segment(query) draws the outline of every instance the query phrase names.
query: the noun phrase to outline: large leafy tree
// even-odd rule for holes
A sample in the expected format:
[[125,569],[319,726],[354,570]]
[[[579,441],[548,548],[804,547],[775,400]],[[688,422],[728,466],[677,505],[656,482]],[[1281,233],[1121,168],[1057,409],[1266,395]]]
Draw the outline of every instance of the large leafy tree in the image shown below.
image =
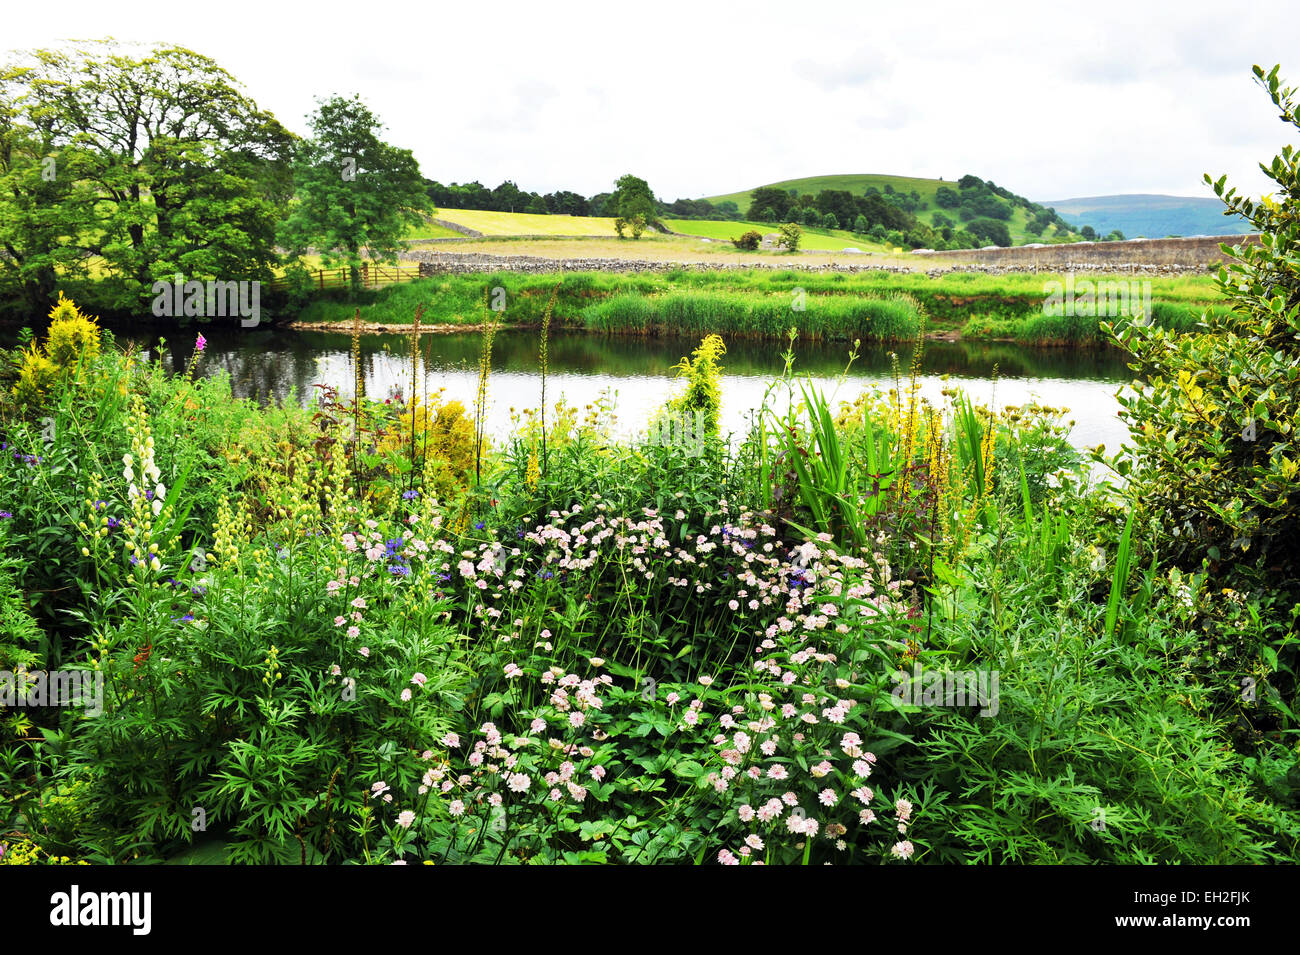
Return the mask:
[[[6,264],[31,295],[47,295],[55,275],[93,260],[103,274],[108,306],[133,309],[148,299],[153,281],[180,273],[193,278],[266,279],[275,260],[275,227],[289,191],[288,161],[293,136],[243,93],[233,77],[208,57],[177,46],[158,46],[142,52],[105,40],[68,49],[34,51],[0,71],[0,103],[7,118],[3,134],[8,150],[0,212],[11,245]],[[39,168],[45,187],[36,187],[32,169]],[[51,157],[55,176],[47,178]]]
[[621,238],[625,226],[631,225],[634,238],[638,238],[646,225],[658,223],[657,210],[658,204],[648,183],[644,180],[631,174],[627,174],[617,179],[615,191],[604,206],[607,215],[610,210],[615,211],[617,218],[614,226]]
[[318,108],[309,118],[312,136],[299,144],[293,166],[295,198],[282,233],[285,245],[295,253],[304,253],[309,246],[317,247],[327,263],[345,263],[351,270],[354,286],[359,284],[363,253],[375,261],[395,261],[407,225],[418,225],[431,205],[418,164],[410,151],[391,146],[380,138],[383,127],[377,116],[356,96],[318,101]]

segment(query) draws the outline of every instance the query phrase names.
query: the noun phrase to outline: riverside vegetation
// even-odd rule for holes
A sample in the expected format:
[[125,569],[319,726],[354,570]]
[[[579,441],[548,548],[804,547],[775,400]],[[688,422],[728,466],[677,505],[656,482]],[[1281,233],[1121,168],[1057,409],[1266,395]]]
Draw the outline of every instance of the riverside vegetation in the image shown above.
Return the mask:
[[[798,373],[799,331],[788,332],[784,369],[735,446],[716,433],[726,330],[701,329],[699,348],[676,367],[685,387],[633,441],[611,438],[612,407],[545,403],[519,414],[510,438],[494,446],[484,435],[495,321],[487,322],[475,408],[412,388],[402,404],[321,387],[307,407],[233,400],[228,377],[164,373],[61,298],[46,333],[3,355],[0,376],[0,671],[78,669],[103,677],[103,709],[5,707],[0,714],[0,862],[559,863],[1293,863],[1300,851],[1296,567],[1300,181],[1289,149],[1271,167],[1281,198],[1256,205],[1216,186],[1265,235],[1216,280],[1224,305],[1182,331],[1120,320],[1100,329],[1130,351],[1142,378],[1123,406],[1134,444],[1119,456],[1088,462],[1066,442],[1059,408],[978,406],[957,390],[930,404],[916,386],[923,347],[887,390],[827,395]],[[537,314],[541,373],[561,295],[552,283]],[[1293,91],[1260,69],[1259,82],[1294,124]],[[672,420],[703,422],[690,441],[663,440]],[[957,673],[998,694],[950,694]],[[411,308],[413,357],[429,314]],[[1112,467],[1125,481],[1094,480],[1089,463]]]
[[[878,272],[855,274],[757,270],[717,271],[683,269],[660,274],[568,273],[562,276],[503,272],[430,278],[368,292],[306,299],[296,320],[304,325],[348,322],[359,307],[366,323],[408,326],[417,308],[424,308],[425,324],[474,325],[482,321],[484,288],[500,289],[501,318],[508,324],[525,327],[538,325],[554,292],[557,325],[615,334],[654,335],[666,332],[703,335],[714,332],[728,336],[782,341],[792,323],[806,339],[910,341],[923,329],[973,339],[1002,339],[1027,343],[1104,347],[1112,342],[1103,330],[1106,314],[1048,314],[1046,288],[1064,277],[1045,273],[997,275],[955,272],[932,278],[923,274]],[[1211,275],[1149,278],[1152,295],[1150,322],[1160,327],[1181,332],[1197,326],[1206,310],[1223,311]],[[1133,282],[1130,277],[1095,276],[1095,282]]]

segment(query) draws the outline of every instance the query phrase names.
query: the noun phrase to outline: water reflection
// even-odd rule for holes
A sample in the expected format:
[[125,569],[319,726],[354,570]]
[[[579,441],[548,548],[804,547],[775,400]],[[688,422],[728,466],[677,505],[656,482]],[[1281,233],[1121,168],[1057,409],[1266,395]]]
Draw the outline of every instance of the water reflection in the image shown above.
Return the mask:
[[[1118,352],[1036,348],[1004,343],[927,342],[923,353],[922,392],[937,401],[944,386],[959,386],[979,400],[1003,406],[1033,400],[1068,409],[1075,423],[1070,440],[1080,446],[1104,443],[1113,451],[1127,434],[1117,415],[1116,388],[1132,376]],[[548,401],[562,396],[581,406],[607,390],[614,394],[621,434],[632,434],[680,386],[671,376],[671,368],[698,343],[690,339],[646,339],[569,333],[551,337]],[[254,329],[208,333],[198,375],[229,374],[235,395],[265,401],[310,401],[316,383],[329,384],[350,395],[354,378],[349,335],[338,333],[296,333]],[[493,352],[489,429],[499,437],[509,429],[509,408],[536,407],[540,387],[536,332],[502,332],[497,337]],[[783,369],[782,346],[772,342],[730,342],[723,366],[723,430],[740,431],[745,425],[746,413],[760,403],[767,385]],[[866,345],[841,383],[849,353],[845,345],[797,344],[795,368],[844,400],[870,386],[893,386],[890,347]],[[421,391],[439,387],[471,408],[476,388],[481,336],[472,334],[425,336],[421,341]],[[368,395],[383,397],[395,386],[410,391],[411,363],[407,338],[374,335],[361,337],[362,366]],[[183,373],[193,355],[194,338],[187,333],[170,337],[160,351],[164,367]],[[893,346],[904,376],[912,359],[912,346]],[[157,349],[156,338],[137,341],[144,348]]]

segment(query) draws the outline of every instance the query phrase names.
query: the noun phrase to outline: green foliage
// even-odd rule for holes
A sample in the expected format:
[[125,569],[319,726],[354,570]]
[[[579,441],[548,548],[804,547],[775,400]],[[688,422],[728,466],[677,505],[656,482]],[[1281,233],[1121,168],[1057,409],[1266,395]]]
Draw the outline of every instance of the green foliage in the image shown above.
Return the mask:
[[739,249],[746,251],[757,251],[762,240],[762,234],[754,230],[749,230],[738,237],[731,240],[734,246]]
[[781,247],[785,248],[787,252],[793,253],[798,250],[803,235],[802,230],[798,224],[792,222],[784,224],[780,228],[780,238],[779,243]]
[[[30,304],[42,311],[52,303],[57,278],[70,266],[73,279],[85,277],[88,255],[103,262],[104,279],[92,286],[101,306],[136,312],[149,301],[153,281],[182,273],[195,278],[266,280],[277,258],[275,231],[287,194],[291,134],[240,91],[234,79],[210,58],[177,46],[156,46],[141,56],[121,49],[110,40],[63,50],[34,50],[0,73],[0,100],[8,104],[0,118],[0,143],[18,148],[0,164],[0,228],[19,254],[0,257],[0,270],[14,275],[25,286]],[[46,180],[46,157],[54,158],[53,179]]]
[[[1300,543],[1294,530],[1300,522],[1300,456],[1297,452],[1295,426],[1300,417],[1300,183],[1295,150],[1288,146],[1263,169],[1277,184],[1277,195],[1255,202],[1226,187],[1224,177],[1212,183],[1227,208],[1246,217],[1261,234],[1261,244],[1227,249],[1232,261],[1219,272],[1217,284],[1231,312],[1208,311],[1199,326],[1176,333],[1157,326],[1130,324],[1107,330],[1132,353],[1145,385],[1121,395],[1122,415],[1131,427],[1134,462],[1122,464],[1163,558],[1179,568],[1206,573],[1215,586],[1271,592],[1285,604],[1300,601]],[[1293,699],[1297,658],[1293,639],[1275,640],[1272,646],[1247,646],[1225,675],[1278,671],[1285,699]],[[1281,85],[1277,71],[1255,67],[1256,78],[1286,122],[1300,128],[1293,89]]]
[[322,100],[308,120],[313,136],[298,144],[293,165],[294,198],[281,229],[281,241],[297,255],[305,254],[308,247],[318,247],[326,264],[343,263],[351,268],[353,288],[359,288],[363,248],[371,260],[394,262],[407,228],[420,225],[430,205],[417,163],[410,151],[395,147],[381,140],[382,123],[358,97]]

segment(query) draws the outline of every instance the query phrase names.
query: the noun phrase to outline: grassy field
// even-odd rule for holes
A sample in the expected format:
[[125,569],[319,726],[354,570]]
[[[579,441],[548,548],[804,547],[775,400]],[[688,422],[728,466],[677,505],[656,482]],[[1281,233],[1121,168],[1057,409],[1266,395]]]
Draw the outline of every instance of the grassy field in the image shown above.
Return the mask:
[[[671,219],[664,221],[668,228],[675,232],[725,241],[738,237],[747,231],[754,230],[764,234],[776,231],[774,224],[737,221],[720,221]],[[864,251],[893,251],[886,246],[865,237],[857,236],[846,230],[811,229],[804,227],[801,249],[827,251],[841,251],[847,248],[855,248]]]
[[408,230],[406,235],[407,239],[432,239],[457,237],[462,234],[451,229],[429,222]]
[[[489,236],[548,235],[573,236],[595,236],[614,235],[613,218],[583,217],[470,210],[446,209],[435,213],[436,218],[455,223]],[[449,235],[457,234],[449,231]]]

